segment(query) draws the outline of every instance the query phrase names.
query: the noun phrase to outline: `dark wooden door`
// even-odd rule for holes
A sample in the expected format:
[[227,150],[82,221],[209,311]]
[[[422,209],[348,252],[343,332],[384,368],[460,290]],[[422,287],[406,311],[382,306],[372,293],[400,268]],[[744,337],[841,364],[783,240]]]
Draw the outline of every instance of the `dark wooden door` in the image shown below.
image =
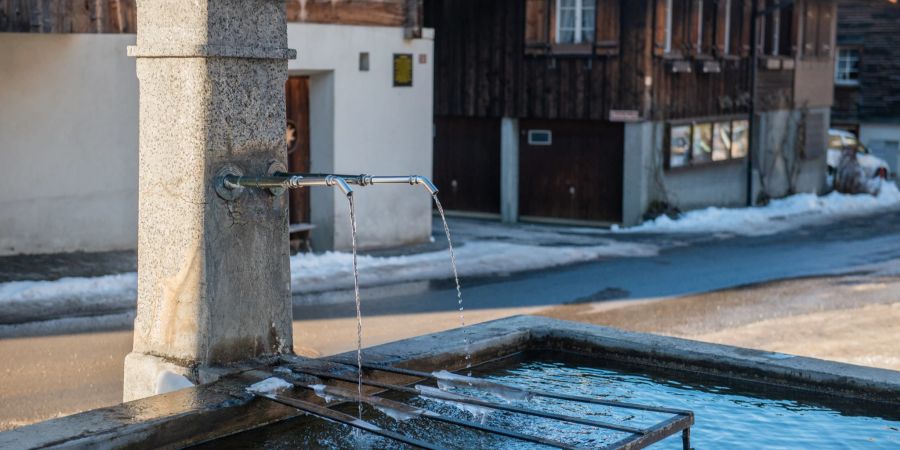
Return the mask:
[[[520,134],[519,212],[521,216],[603,222],[620,222],[622,217],[624,127],[620,124],[591,121],[520,120]],[[528,130],[548,130],[552,133],[550,145],[529,145]]]
[[440,199],[446,210],[452,210],[498,214],[500,210],[500,120],[486,118],[435,117],[434,154],[434,181],[440,190]]
[[[286,140],[288,148],[288,167],[290,172],[306,172],[310,171],[309,110],[309,88],[308,77],[290,76],[286,84],[286,107],[287,117]],[[308,223],[310,219],[310,204],[309,189],[294,189],[289,191],[289,215],[291,224]]]

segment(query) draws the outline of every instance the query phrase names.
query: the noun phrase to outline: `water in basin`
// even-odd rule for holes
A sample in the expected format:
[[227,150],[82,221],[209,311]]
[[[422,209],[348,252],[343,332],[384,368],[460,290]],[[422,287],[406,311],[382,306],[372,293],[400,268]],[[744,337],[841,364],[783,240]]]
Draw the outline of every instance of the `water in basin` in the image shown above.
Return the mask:
[[[696,423],[692,429],[692,446],[698,449],[814,448],[819,449],[900,449],[900,410],[885,405],[714,377],[668,371],[664,374],[649,368],[620,365],[574,355],[526,353],[473,368],[473,375],[537,389],[673,408],[694,410]],[[281,448],[403,448],[398,443],[372,436],[358,436],[347,427],[309,418],[303,418],[247,432],[215,443],[216,448],[246,448],[250,447]],[[466,410],[455,405],[405,394],[390,393],[383,396],[451,416],[592,448],[602,447],[625,437],[624,433],[498,411],[489,412]],[[444,424],[421,418],[399,421],[366,405],[363,412],[364,418],[385,428],[450,448],[541,448],[533,444]],[[664,414],[565,401],[538,397],[530,400],[512,401],[526,407],[645,428],[666,418]],[[681,449],[681,439],[677,434],[650,448]],[[454,392],[476,396],[498,402],[505,401],[488,393],[454,388]],[[348,404],[337,408],[355,415],[357,406]]]

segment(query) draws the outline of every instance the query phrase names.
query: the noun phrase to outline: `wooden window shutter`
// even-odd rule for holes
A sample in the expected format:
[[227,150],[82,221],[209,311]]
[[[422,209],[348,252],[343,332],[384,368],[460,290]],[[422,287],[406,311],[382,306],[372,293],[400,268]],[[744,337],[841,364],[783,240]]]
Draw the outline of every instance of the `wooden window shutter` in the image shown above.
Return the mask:
[[549,23],[551,2],[547,0],[526,0],[525,29],[525,42],[526,52],[542,52],[548,50],[550,43],[550,34]]
[[805,9],[803,41],[803,53],[804,57],[816,57],[818,42],[818,30],[819,18],[818,3],[811,0],[805,1]]
[[831,1],[819,1],[819,10],[818,25],[817,44],[818,42],[817,55],[821,58],[828,58],[832,57],[833,21],[834,15],[833,11],[835,4]]
[[654,55],[661,56],[665,54],[666,40],[666,21],[667,13],[666,8],[667,4],[667,0],[655,0],[654,13]]
[[727,3],[733,0],[718,0],[716,3],[716,18],[715,41],[715,50],[720,55],[727,54],[730,49],[726,48],[726,33],[730,24],[730,18],[728,14],[729,11]]
[[700,25],[702,22],[702,18],[700,15],[700,7],[698,3],[703,0],[688,0],[687,10],[688,18],[687,22],[689,29],[687,34],[689,41],[685,47],[688,51],[685,53],[690,54],[695,54],[699,53],[697,46],[698,41],[700,38]]
[[741,22],[740,46],[739,46],[741,55],[745,57],[749,56],[751,52],[752,38],[750,34],[752,25],[753,15],[753,4],[752,0],[742,0],[743,5],[740,24]]
[[620,0],[597,0],[596,7],[596,29],[595,44],[599,52],[606,53],[613,53],[617,51],[619,46],[620,20]]

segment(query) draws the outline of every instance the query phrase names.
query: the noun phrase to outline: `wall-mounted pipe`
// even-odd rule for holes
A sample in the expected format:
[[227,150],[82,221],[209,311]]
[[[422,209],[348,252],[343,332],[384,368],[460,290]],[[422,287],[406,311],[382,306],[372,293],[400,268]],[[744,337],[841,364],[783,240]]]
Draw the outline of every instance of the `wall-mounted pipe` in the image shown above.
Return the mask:
[[221,182],[224,187],[231,190],[236,190],[242,188],[268,189],[279,195],[281,190],[313,186],[320,186],[337,187],[347,196],[352,195],[353,190],[350,186],[343,178],[332,175],[308,175],[275,173],[267,176],[245,176],[230,174],[225,175],[221,178]]
[[[369,186],[379,184],[399,184],[422,185],[432,196],[439,192],[438,188],[426,177],[416,175],[394,176],[374,176],[365,174],[355,175],[350,175],[336,174],[331,176],[340,177],[349,184],[361,186]],[[287,176],[303,174],[279,173],[275,175],[282,175]],[[323,174],[309,174],[306,176],[330,176]]]
[[235,168],[225,168],[217,178],[216,189],[220,196],[227,200],[235,200],[244,188],[267,189],[275,195],[280,195],[284,190],[304,187],[317,186],[338,187],[346,196],[350,196],[354,193],[350,185],[369,186],[380,184],[403,184],[423,186],[431,195],[437,194],[438,188],[426,177],[416,175],[400,176],[373,176],[364,174],[356,175],[314,174],[289,173],[270,170],[270,174],[263,176],[244,176]]

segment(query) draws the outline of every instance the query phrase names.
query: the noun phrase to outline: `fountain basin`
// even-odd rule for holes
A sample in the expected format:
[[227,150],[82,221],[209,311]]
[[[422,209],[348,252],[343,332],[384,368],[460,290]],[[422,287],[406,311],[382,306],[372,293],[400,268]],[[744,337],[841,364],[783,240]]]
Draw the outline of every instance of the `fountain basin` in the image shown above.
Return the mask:
[[[526,364],[564,359],[562,355],[577,354],[578,364],[614,379],[618,374],[642,372],[671,381],[697,376],[721,386],[740,385],[742,389],[773,393],[781,398],[805,398],[843,414],[845,404],[855,405],[853,415],[882,417],[888,427],[898,419],[884,413],[900,411],[900,372],[699,342],[529,316],[520,316],[467,327],[475,365],[524,354]],[[253,433],[273,436],[279,433],[305,433],[315,431],[314,421],[299,410],[250,395],[245,389],[249,384],[285,371],[276,367],[322,366],[323,362],[283,356],[279,361],[269,361],[209,384],[49,421],[0,434],[0,447],[21,448],[81,445],[111,448],[126,446],[176,448],[208,442],[220,448],[254,441]],[[464,331],[458,329],[377,346],[364,351],[365,362],[428,371],[465,367]],[[482,375],[502,378],[502,372],[515,371],[515,363],[508,360],[479,368]],[[388,383],[408,383],[410,378],[397,374],[378,372],[378,379]],[[317,402],[316,394],[295,391],[292,396]],[[644,402],[638,388],[631,399],[639,403],[659,404],[656,398]],[[698,425],[704,422],[703,408],[694,409]],[[841,427],[841,415],[836,413],[834,426]],[[336,357],[354,360],[355,353]],[[748,435],[750,444],[761,436]]]

